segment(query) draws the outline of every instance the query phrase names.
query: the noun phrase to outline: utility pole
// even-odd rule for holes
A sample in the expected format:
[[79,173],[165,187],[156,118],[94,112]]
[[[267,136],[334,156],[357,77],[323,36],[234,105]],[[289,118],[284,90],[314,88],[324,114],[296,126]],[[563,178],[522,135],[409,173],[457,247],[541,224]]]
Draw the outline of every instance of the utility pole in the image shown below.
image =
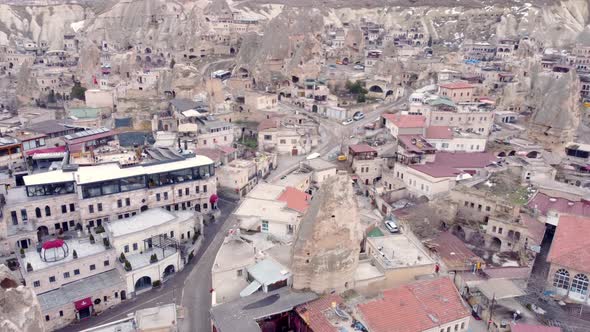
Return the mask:
[[488,319],[487,331],[490,331],[490,327],[492,322],[493,314],[495,303],[495,292],[494,294],[491,303],[490,308],[489,321]]

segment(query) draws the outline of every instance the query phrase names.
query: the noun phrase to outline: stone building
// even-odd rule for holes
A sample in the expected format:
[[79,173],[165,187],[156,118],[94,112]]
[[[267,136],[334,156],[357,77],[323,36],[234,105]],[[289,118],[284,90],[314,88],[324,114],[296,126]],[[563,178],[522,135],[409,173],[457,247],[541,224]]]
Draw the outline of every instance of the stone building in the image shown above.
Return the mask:
[[10,252],[19,248],[28,249],[48,236],[75,230],[85,230],[97,227],[110,220],[129,218],[149,208],[164,207],[169,210],[194,210],[198,212],[210,212],[213,207],[212,199],[216,199],[216,182],[215,171],[212,160],[203,156],[189,158],[160,163],[121,168],[116,164],[107,164],[77,168],[72,166],[62,169],[24,176],[24,185],[9,189],[4,193],[5,203],[2,207],[3,215],[1,233],[0,252]]
[[318,193],[311,201],[310,207],[302,222],[294,244],[292,261],[293,289],[309,289],[318,293],[326,293],[334,290],[338,292],[353,287],[355,272],[358,265],[362,233],[356,200],[350,178],[346,175],[337,175],[326,180]]

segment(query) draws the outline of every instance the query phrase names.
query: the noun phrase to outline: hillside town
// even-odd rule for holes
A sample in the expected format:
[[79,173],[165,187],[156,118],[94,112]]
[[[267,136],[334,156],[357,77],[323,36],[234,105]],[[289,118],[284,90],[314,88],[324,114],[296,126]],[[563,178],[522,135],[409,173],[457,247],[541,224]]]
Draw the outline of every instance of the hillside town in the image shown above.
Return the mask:
[[0,0],[0,332],[89,332],[177,331],[182,332],[355,332],[590,332],[590,22],[590,8],[585,0],[487,1],[458,0],[454,3],[414,0],[334,1],[196,0],[184,1],[146,0]]

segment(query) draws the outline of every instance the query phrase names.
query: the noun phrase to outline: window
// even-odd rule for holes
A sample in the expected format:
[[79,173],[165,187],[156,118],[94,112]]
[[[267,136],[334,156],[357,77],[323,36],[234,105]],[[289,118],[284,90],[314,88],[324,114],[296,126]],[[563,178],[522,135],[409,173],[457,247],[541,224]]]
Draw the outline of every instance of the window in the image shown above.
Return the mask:
[[272,140],[272,135],[264,135],[264,140]]
[[185,188],[185,195],[189,195],[190,193],[190,188],[186,187],[188,188]]
[[129,213],[125,213],[124,216],[124,218],[129,218],[130,214],[129,216]]
[[105,267],[110,265],[110,264],[109,260],[105,260],[103,263]]
[[13,225],[17,225],[18,223],[18,219],[17,212],[15,211],[11,211],[11,216]]
[[115,292],[114,295],[115,298],[118,298],[118,292]]
[[156,196],[156,200],[159,202],[161,199],[161,197],[160,193],[157,193]]
[[63,311],[60,310],[59,313],[60,317],[63,317]]
[[122,201],[123,200],[119,199],[117,201],[117,207],[120,208],[122,207]]
[[287,229],[287,234],[293,234],[294,230],[294,226],[290,224],[288,224],[286,225]]
[[34,287],[40,287],[40,281],[34,281],[33,284]]
[[493,226],[492,228],[492,232],[495,233],[496,231],[496,226]]
[[465,207],[468,207],[469,203],[468,201],[465,201],[464,204]]
[[109,297],[105,296],[103,298],[104,302],[107,302],[108,298]]
[[285,139],[281,139],[279,143],[282,144],[286,144],[286,140]]
[[462,331],[465,327],[465,322],[461,322],[461,327],[460,327]]
[[70,278],[70,273],[68,272],[64,272],[63,274],[63,278],[66,279]]
[[182,189],[178,189],[178,197],[182,197],[183,193]]
[[174,231],[170,231],[170,237],[172,237],[173,239],[174,235]]
[[455,324],[454,329],[454,331],[458,331],[459,327],[459,325],[457,324]]
[[94,271],[96,268],[95,264],[91,264],[89,268],[91,270],[89,271]]
[[486,209],[485,209],[487,212],[491,211],[491,207],[490,206],[486,206]]
[[503,229],[501,226],[498,230],[498,232],[500,235],[501,233],[502,235]]
[[130,206],[130,198],[125,198],[125,202],[126,206]]
[[207,209],[208,208],[208,204],[206,203],[203,204],[203,209]]
[[74,275],[80,275],[80,270],[79,269],[75,269],[74,271]]
[[97,209],[100,213],[101,211],[102,213],[103,209],[102,203],[97,203]]
[[554,274],[553,286],[558,287],[556,288],[568,289],[569,285],[569,278],[570,276],[568,271],[564,269],[560,269]]
[[195,193],[199,194],[198,193],[200,192],[200,188],[201,187],[197,186],[195,188]]
[[124,252],[127,253],[129,252],[129,247],[130,246],[126,245],[124,247]]
[[268,232],[269,228],[269,222],[267,221],[262,221],[261,226],[261,231],[264,232]]
[[203,192],[206,193],[207,191],[207,185],[203,185]]
[[89,213],[94,213],[94,206],[93,205],[89,205],[88,207],[89,211]]
[[70,202],[69,207],[70,212],[74,212],[75,210],[75,204],[71,203]]
[[164,200],[168,200],[168,192],[164,192],[163,194],[164,198]]
[[243,275],[243,270],[242,269],[238,269],[237,272],[237,276],[240,277]]
[[46,315],[45,318],[46,321],[50,321],[50,316],[48,315]]
[[49,206],[46,206],[45,209],[45,216],[51,216],[51,210]]
[[66,205],[62,205],[61,208],[61,210],[62,214],[68,213],[67,212],[67,207]]
[[55,276],[50,276],[49,278],[49,282],[52,283],[56,281],[56,280]]
[[588,290],[589,280],[587,276],[583,274],[578,274],[573,278],[572,282],[570,291],[571,290],[573,292],[584,295],[586,294]]
[[138,250],[138,244],[137,243],[133,243],[133,249],[134,251]]

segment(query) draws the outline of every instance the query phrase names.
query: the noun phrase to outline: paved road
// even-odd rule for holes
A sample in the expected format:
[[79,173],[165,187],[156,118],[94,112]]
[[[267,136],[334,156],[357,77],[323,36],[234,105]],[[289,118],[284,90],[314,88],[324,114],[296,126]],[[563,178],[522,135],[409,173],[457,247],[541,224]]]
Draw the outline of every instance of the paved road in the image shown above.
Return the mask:
[[[191,262],[182,271],[177,273],[171,280],[163,284],[161,288],[143,293],[127,301],[104,312],[97,316],[59,330],[61,332],[73,332],[78,331],[124,318],[137,310],[174,302],[188,308],[185,321],[190,320],[195,328],[184,329],[183,331],[210,331],[208,317],[200,317],[203,312],[209,313],[210,301],[209,290],[211,282],[211,269],[215,255],[224,237],[225,231],[229,225],[228,218],[236,207],[238,202],[220,198],[219,207],[221,214],[215,221],[204,228],[204,240],[199,250]],[[191,312],[189,308],[205,308],[194,312]],[[198,318],[200,324],[195,323]]]

